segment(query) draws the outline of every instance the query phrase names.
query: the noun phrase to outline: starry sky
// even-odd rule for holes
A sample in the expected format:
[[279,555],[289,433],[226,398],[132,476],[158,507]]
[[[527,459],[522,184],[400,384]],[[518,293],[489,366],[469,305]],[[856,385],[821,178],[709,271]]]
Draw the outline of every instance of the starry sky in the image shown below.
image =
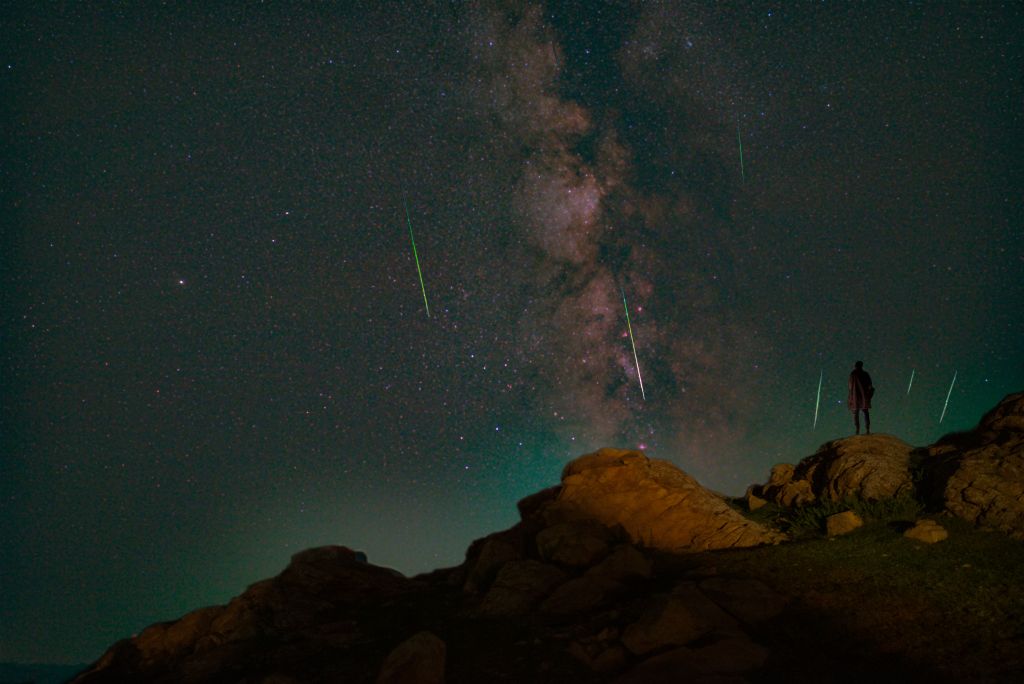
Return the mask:
[[146,625],[225,600],[283,568],[291,554],[313,545],[346,544],[408,574],[459,563],[469,541],[514,523],[517,499],[554,483],[568,459],[603,446],[638,448],[678,465],[714,490],[739,495],[778,462],[794,462],[853,430],[845,403],[847,374],[859,358],[875,380],[873,428],[921,445],[972,425],[1005,394],[1024,389],[1024,62],[1020,3],[500,2],[477,3],[8,3],[0,15],[2,230],[0,314],[0,661],[83,662]]

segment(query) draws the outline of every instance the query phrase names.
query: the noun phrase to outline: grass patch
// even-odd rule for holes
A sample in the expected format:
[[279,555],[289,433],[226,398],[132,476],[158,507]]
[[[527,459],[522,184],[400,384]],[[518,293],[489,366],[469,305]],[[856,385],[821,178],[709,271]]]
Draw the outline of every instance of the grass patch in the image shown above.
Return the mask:
[[[1024,667],[1024,584],[1019,580],[1024,561],[1024,545],[1000,533],[977,530],[960,519],[943,517],[939,521],[950,533],[948,540],[930,545],[907,539],[892,521],[906,512],[894,505],[869,509],[873,521],[851,534],[829,539],[820,537],[776,546],[732,551],[715,556],[718,571],[758,577],[795,598],[806,610],[835,617],[852,634],[877,644],[879,649],[906,654],[910,659],[938,664],[943,671],[955,677],[999,672],[1006,667]],[[804,519],[812,522],[818,518],[809,512]]]
[[752,512],[737,508],[749,519],[785,532],[795,539],[807,539],[823,536],[825,529],[825,521],[829,516],[846,511],[854,511],[867,523],[909,523],[915,521],[922,513],[923,507],[913,496],[907,495],[875,501],[867,501],[855,498],[850,498],[842,501],[820,500],[808,505],[791,508],[782,507],[769,503]]

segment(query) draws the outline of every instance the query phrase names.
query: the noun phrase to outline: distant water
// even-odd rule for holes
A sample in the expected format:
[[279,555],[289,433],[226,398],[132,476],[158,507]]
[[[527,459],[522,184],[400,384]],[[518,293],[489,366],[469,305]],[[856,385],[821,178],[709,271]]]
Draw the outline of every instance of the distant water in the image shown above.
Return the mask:
[[34,664],[0,663],[0,684],[64,684],[77,674],[86,668],[88,664],[72,665],[52,665]]

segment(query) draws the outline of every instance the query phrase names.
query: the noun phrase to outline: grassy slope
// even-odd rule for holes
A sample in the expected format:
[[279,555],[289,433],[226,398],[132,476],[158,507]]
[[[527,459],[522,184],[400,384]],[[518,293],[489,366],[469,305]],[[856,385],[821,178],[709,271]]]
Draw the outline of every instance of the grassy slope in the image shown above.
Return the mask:
[[[787,544],[715,554],[713,563],[721,574],[757,577],[794,598],[796,613],[816,622],[827,622],[834,642],[826,645],[852,657],[869,652],[883,659],[888,653],[956,681],[991,681],[1010,676],[1010,670],[1024,675],[1024,545],[996,532],[977,530],[957,518],[937,518],[951,536],[935,545],[912,541],[901,535],[908,525],[897,515],[884,515],[849,535],[828,539],[807,530],[795,530],[803,540]],[[816,636],[815,626],[775,625],[792,638],[823,638],[819,623]],[[778,513],[769,509],[757,517],[770,519]]]

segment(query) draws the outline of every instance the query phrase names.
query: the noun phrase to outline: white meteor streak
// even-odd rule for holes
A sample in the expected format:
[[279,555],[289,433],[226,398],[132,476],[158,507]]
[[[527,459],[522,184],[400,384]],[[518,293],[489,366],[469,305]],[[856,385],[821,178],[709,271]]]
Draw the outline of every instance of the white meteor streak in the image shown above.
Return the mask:
[[624,290],[620,287],[620,292],[622,295],[627,323],[627,327],[630,338],[640,386],[643,399],[646,400],[637,354],[630,321],[629,313]]
[[823,374],[823,370],[822,370],[819,377],[819,383],[818,387],[814,418],[814,422],[813,427],[816,428],[816,424],[818,417],[819,413],[821,390],[822,386]]
[[912,371],[908,385],[907,392],[907,396],[910,393],[916,369],[912,369]]
[[956,380],[957,375],[957,371],[955,370],[953,378],[947,395],[942,413],[940,417],[939,423],[941,423],[945,415],[948,405],[952,390]]

